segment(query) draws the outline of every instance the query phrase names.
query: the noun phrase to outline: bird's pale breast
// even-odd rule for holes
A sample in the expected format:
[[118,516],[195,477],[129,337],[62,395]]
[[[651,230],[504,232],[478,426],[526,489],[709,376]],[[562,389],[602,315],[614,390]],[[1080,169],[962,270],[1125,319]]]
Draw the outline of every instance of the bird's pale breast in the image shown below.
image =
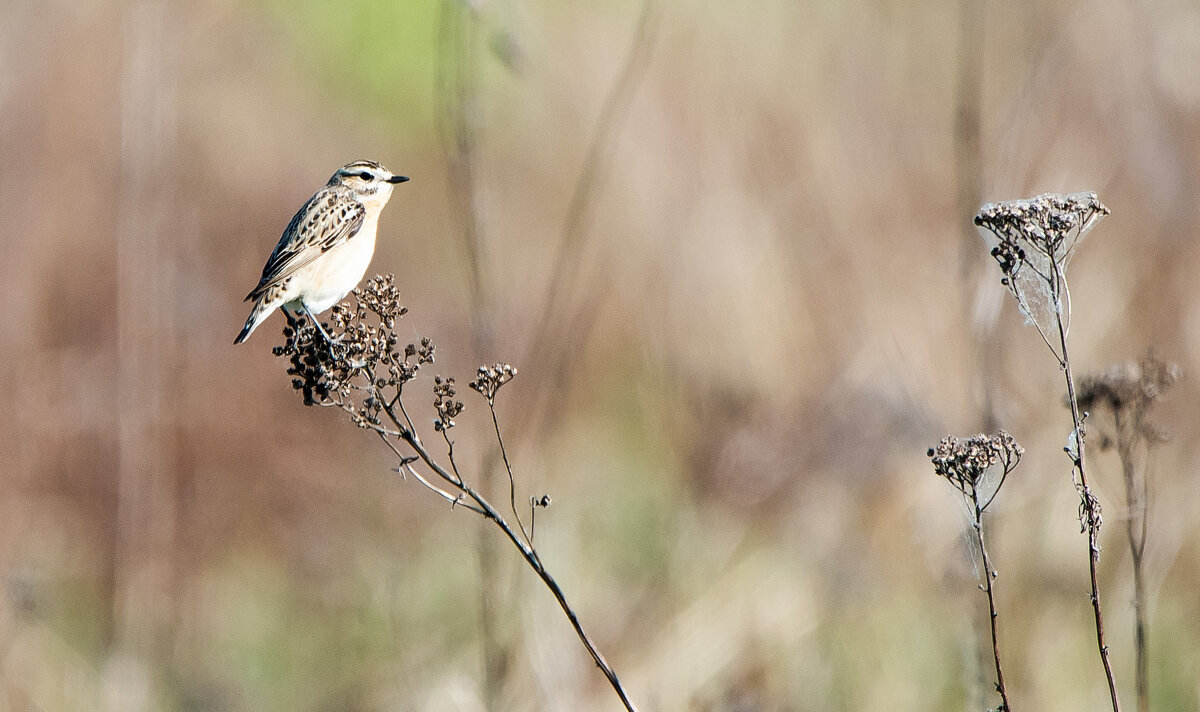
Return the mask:
[[314,313],[321,313],[335,304],[356,287],[363,277],[371,261],[375,246],[378,218],[378,211],[368,211],[368,216],[360,231],[346,242],[332,249],[293,275],[290,283],[296,287],[296,293],[289,303],[289,308],[298,307],[297,300],[302,299]]

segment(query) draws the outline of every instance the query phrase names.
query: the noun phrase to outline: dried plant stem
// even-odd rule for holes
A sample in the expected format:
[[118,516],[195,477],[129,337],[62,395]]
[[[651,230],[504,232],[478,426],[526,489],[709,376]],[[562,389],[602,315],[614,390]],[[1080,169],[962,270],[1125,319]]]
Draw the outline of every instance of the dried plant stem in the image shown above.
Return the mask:
[[[485,270],[487,264],[485,224],[481,216],[478,126],[482,62],[478,44],[482,29],[477,10],[469,3],[441,0],[437,15],[438,50],[435,54],[435,117],[447,168],[447,194],[463,240],[471,318],[471,343],[476,359],[492,350],[492,332],[489,326],[490,299]],[[495,550],[497,543],[481,529],[477,543],[477,556],[481,582],[478,606],[485,702],[487,709],[497,708],[501,704],[498,696],[506,680],[511,641],[501,634],[498,620],[505,597],[499,595],[501,574]],[[479,487],[491,492],[493,454],[489,451],[481,458]]]
[[[591,215],[596,191],[608,175],[609,159],[623,122],[646,73],[658,33],[660,11],[658,0],[642,0],[642,7],[622,66],[604,98],[566,210],[558,244],[555,251],[545,297],[532,336],[528,353],[542,360],[548,377],[541,379],[548,392],[559,388],[568,375],[567,365],[573,362],[586,341],[594,312],[604,297],[605,281],[600,279],[589,291],[582,274],[589,245],[588,219]],[[543,432],[556,421],[547,412],[528,407],[525,416],[537,420],[537,432]]]
[[[515,527],[461,475],[454,444],[448,433],[465,405],[456,399],[455,378],[434,377],[433,387],[434,427],[446,443],[449,469],[432,456],[422,441],[403,400],[404,386],[415,378],[421,366],[435,362],[435,346],[428,337],[401,347],[393,325],[408,311],[400,303],[392,275],[376,275],[354,293],[353,305],[339,304],[331,310],[331,330],[338,335],[335,340],[319,336],[316,327],[304,319],[290,319],[283,331],[286,343],[273,349],[277,356],[288,356],[292,388],[303,394],[305,404],[341,408],[358,428],[376,433],[399,460],[398,472],[408,474],[442,499],[491,521],[501,530],[552,593],[583,644],[629,712],[637,712],[621,682],[584,629],[558,583],[543,564],[517,512],[515,502],[515,483],[494,407],[497,391],[514,377],[518,370],[505,362],[479,368],[470,386],[487,400],[510,484],[510,504],[519,526]],[[422,464],[431,474],[422,476],[414,465]]]
[[990,251],[1003,273],[1002,283],[1008,288],[1047,346],[1057,359],[1066,379],[1068,400],[1074,425],[1066,450],[1072,461],[1072,478],[1081,500],[1078,516],[1088,538],[1090,594],[1094,615],[1098,649],[1104,669],[1114,712],[1120,712],[1119,698],[1106,644],[1097,574],[1100,549],[1099,536],[1102,523],[1101,505],[1090,489],[1085,468],[1085,430],[1067,347],[1068,325],[1071,313],[1069,288],[1065,276],[1066,264],[1082,237],[1109,212],[1095,193],[1043,194],[1032,199],[990,203],[981,208],[974,223],[985,230],[985,237],[998,239]]
[[[1126,526],[1130,538],[1134,581],[1136,678],[1135,680],[1138,712],[1149,712],[1149,698],[1148,681],[1149,673],[1145,608],[1144,576],[1142,550],[1133,544],[1134,521],[1128,519]],[[1145,530],[1143,521],[1143,536]]]
[[[944,478],[962,494],[971,511],[971,525],[977,540],[984,570],[984,582],[980,587],[986,594],[988,601],[990,634],[996,678],[995,687],[1003,701],[997,712],[1011,712],[1000,658],[997,627],[997,609],[995,604],[994,583],[997,573],[993,567],[986,546],[983,530],[983,514],[998,494],[1009,473],[1014,470],[1025,450],[1005,431],[1001,430],[995,436],[977,435],[964,441],[954,437],[946,437],[927,453],[934,467],[935,474]],[[990,494],[985,497],[981,496],[980,488],[986,481],[985,476],[996,467],[1001,467],[1001,474]]]
[[531,532],[524,525],[516,506],[515,479],[501,432],[495,406],[494,398],[488,398],[489,408],[496,437],[509,482],[510,506],[519,528],[527,543],[532,544]]
[[430,455],[415,432],[399,421],[391,407],[385,406],[384,411],[399,430],[399,436],[413,451],[422,462],[440,477],[460,490],[475,505],[470,508],[495,524],[519,551],[521,555],[548,588],[569,620],[576,634],[621,700],[627,711],[638,712],[616,674],[584,629],[576,613],[556,580],[543,565],[535,549],[527,543],[522,533],[518,533],[494,507],[455,472],[446,469]]
[[983,588],[988,599],[990,632],[996,675],[996,689],[1002,699],[1004,712],[1012,712],[1006,690],[1000,657],[997,630],[997,613],[994,597],[994,580],[997,574],[992,567],[984,539],[982,519],[983,510],[976,495],[973,499],[974,515],[973,527],[980,547],[981,557],[984,569],[984,583]]
[[[491,521],[501,530],[555,597],[579,638],[629,712],[637,712],[621,682],[584,629],[558,583],[543,564],[516,510],[515,482],[495,410],[496,392],[517,375],[517,369],[506,363],[481,366],[469,387],[487,400],[510,485],[510,504],[518,526],[514,526],[462,476],[449,430],[455,427],[454,418],[463,412],[464,404],[456,399],[455,378],[436,376],[433,380],[434,427],[446,443],[449,469],[432,456],[422,441],[403,400],[404,386],[414,380],[422,365],[435,363],[435,346],[428,337],[402,347],[394,330],[396,321],[405,315],[392,275],[377,275],[354,292],[353,305],[337,304],[330,312],[331,330],[338,335],[335,340],[319,336],[315,326],[304,319],[290,320],[283,332],[286,342],[272,351],[278,356],[287,356],[293,389],[302,393],[305,404],[341,408],[358,428],[376,433],[399,460],[398,472],[409,475],[441,498]],[[430,471],[423,477],[413,465],[422,465]]]
[[1126,535],[1130,548],[1134,587],[1135,633],[1135,654],[1136,658],[1135,679],[1138,712],[1149,712],[1148,678],[1149,674],[1145,604],[1143,559],[1147,534],[1147,519],[1146,505],[1148,494],[1145,474],[1138,478],[1133,449],[1135,437],[1129,434],[1135,430],[1126,426],[1121,410],[1117,409],[1115,415],[1119,459],[1122,464],[1128,514],[1125,520]]
[[1134,556],[1133,564],[1134,574],[1135,635],[1136,675],[1135,681],[1137,701],[1138,712],[1149,712],[1149,696],[1148,681],[1149,673],[1145,611],[1145,603],[1144,584],[1141,554]]
[[1065,376],[1074,429],[1074,450],[1068,449],[1068,453],[1072,458],[1074,471],[1077,476],[1076,484],[1081,498],[1080,518],[1088,536],[1089,556],[1090,598],[1093,608],[1098,650],[1105,673],[1114,712],[1120,712],[1119,698],[1105,637],[1102,608],[1098,582],[1098,566],[1100,551],[1099,536],[1102,521],[1099,502],[1090,490],[1085,469],[1085,442],[1083,421],[1079,407],[1067,347],[1067,332],[1064,323],[1060,291],[1053,288],[1059,284],[1065,284],[1059,261],[1051,261],[1054,279],[1050,282],[1055,303],[1060,350],[1060,364]]

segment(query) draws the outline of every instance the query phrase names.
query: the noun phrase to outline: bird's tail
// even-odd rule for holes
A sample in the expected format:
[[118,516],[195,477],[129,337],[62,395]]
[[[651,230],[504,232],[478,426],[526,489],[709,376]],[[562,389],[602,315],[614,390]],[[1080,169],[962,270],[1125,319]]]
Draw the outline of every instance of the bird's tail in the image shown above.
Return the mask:
[[254,307],[247,320],[243,328],[235,340],[233,344],[239,344],[245,341],[251,334],[270,314],[274,309],[276,305],[271,304],[265,300],[261,300],[256,302]]

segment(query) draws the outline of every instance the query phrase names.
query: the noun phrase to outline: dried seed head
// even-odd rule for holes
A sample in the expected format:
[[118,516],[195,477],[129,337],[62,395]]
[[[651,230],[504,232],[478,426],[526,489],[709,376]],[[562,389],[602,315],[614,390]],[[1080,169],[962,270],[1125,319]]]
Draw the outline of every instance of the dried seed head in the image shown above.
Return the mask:
[[1112,366],[1105,373],[1081,377],[1077,390],[1079,406],[1085,410],[1105,409],[1114,415],[1121,424],[1131,428],[1130,434],[1145,439],[1148,443],[1159,442],[1165,439],[1165,434],[1149,422],[1148,416],[1151,409],[1180,378],[1182,371],[1177,364],[1161,360],[1152,353],[1137,362],[1129,362]]
[[1016,257],[1018,263],[1026,259],[1027,250],[1058,262],[1064,267],[1077,243],[1096,223],[1110,212],[1099,200],[1094,192],[1069,194],[1043,194],[1031,199],[1007,201],[984,204],[973,221],[999,240],[1001,246],[1008,245],[1010,257]]
[[[353,420],[362,427],[379,423],[380,402],[369,398],[357,407],[347,402],[353,389],[369,393],[387,388],[397,388],[415,376],[419,363],[410,363],[408,349],[402,355],[397,349],[398,340],[393,330],[395,320],[407,312],[400,304],[392,275],[376,275],[352,293],[352,304],[342,303],[331,307],[327,329],[334,341],[327,340],[308,319],[289,316],[283,331],[284,344],[273,349],[274,354],[289,358],[288,374],[294,376],[293,387],[302,392],[305,404],[339,405],[350,411]],[[432,343],[426,349],[432,354]]]
[[998,490],[1004,477],[1016,467],[1024,451],[1011,435],[1002,430],[993,437],[980,434],[964,440],[953,437],[943,438],[936,447],[928,449],[927,454],[934,467],[935,474],[944,478],[968,497],[976,498],[989,470],[999,465],[1002,473],[996,486]]
[[1115,412],[1138,408],[1146,408],[1161,398],[1180,378],[1181,370],[1177,364],[1162,361],[1152,354],[1138,362],[1128,362],[1112,366],[1103,374],[1086,376],[1080,379],[1078,400],[1081,407],[1090,409],[1102,406]]
[[[395,321],[408,313],[399,301],[392,275],[377,275],[352,292],[352,301],[333,306],[325,329],[333,339],[326,339],[308,319],[288,315],[288,325],[283,328],[284,344],[273,349],[275,355],[287,358],[293,388],[302,393],[306,405],[337,406],[345,410],[358,427],[384,432],[384,417],[397,424],[393,410],[400,399],[403,386],[414,379],[422,366],[434,363],[436,347],[428,337],[402,346],[394,330]],[[437,376],[434,380],[435,427],[440,433],[454,427],[454,420],[463,410],[464,404],[456,399],[455,379]],[[493,401],[496,391],[515,376],[517,370],[506,363],[482,368],[471,386]]]
[[984,204],[974,220],[1002,272],[1001,282],[1015,296],[1022,313],[1046,335],[1056,320],[1061,318],[1065,327],[1069,317],[1069,295],[1065,278],[1065,269],[1076,247],[1087,232],[1109,213],[1109,209],[1100,202],[1096,193],[1044,194],[1031,199]]
[[433,391],[435,396],[434,403],[438,416],[434,422],[435,430],[440,432],[453,428],[455,424],[453,419],[459,415],[464,409],[463,403],[454,399],[456,392],[454,378],[444,378],[440,376],[435,376]]
[[517,373],[517,369],[509,364],[503,363],[497,363],[490,366],[481,366],[477,371],[476,379],[469,383],[469,387],[483,395],[490,403],[494,403],[495,396],[499,389],[514,378]]

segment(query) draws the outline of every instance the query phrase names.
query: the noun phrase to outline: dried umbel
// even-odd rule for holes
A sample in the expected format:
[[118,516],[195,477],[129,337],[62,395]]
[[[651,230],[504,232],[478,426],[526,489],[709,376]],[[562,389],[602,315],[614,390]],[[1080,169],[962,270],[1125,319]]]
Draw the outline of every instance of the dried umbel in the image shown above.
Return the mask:
[[[399,389],[414,378],[422,365],[433,363],[435,348],[428,338],[399,348],[394,322],[408,311],[399,303],[393,275],[377,275],[353,292],[353,303],[335,305],[330,312],[329,330],[335,340],[329,342],[308,319],[291,317],[283,332],[285,344],[274,348],[275,355],[289,357],[293,388],[302,392],[306,405],[339,405],[358,416],[360,425],[377,424],[381,404],[379,394],[386,389]],[[355,391],[363,394],[362,403],[350,408]]]
[[[1018,464],[1024,451],[1011,435],[1002,430],[992,437],[981,434],[962,440],[948,436],[927,452],[937,475],[943,477],[961,492],[970,510],[971,526],[975,536],[984,573],[982,589],[987,597],[989,609],[990,633],[996,676],[996,690],[1003,702],[996,710],[1011,710],[1003,673],[996,622],[997,614],[994,584],[997,574],[992,566],[984,536],[983,513],[994,499],[1007,476]],[[997,479],[993,475],[997,470],[1000,474]],[[994,489],[989,483],[994,480]]]
[[1077,397],[1080,407],[1086,410],[1107,409],[1116,417],[1119,423],[1126,423],[1135,430],[1130,435],[1143,438],[1150,443],[1161,441],[1165,436],[1147,421],[1148,410],[1180,379],[1181,370],[1177,364],[1165,362],[1152,354],[1137,362],[1131,362],[1115,365],[1102,374],[1086,376],[1080,380]]
[[497,363],[491,366],[482,366],[478,369],[476,378],[468,385],[485,397],[489,403],[494,403],[496,394],[501,387],[513,379],[517,373],[517,369],[509,364],[505,363]]
[[1069,325],[1070,303],[1065,270],[1075,248],[1086,234],[1109,212],[1094,193],[1044,194],[1034,198],[985,204],[973,220],[989,244],[991,253],[1003,273],[1002,282],[1015,297],[1022,312],[1037,328],[1053,351],[1060,353],[1052,344],[1057,341],[1049,336],[1054,326],[1060,326],[1065,334]]
[[[1002,430],[994,436],[978,435],[962,440],[955,437],[944,437],[936,447],[928,450],[927,454],[934,467],[935,474],[944,478],[976,505],[980,514],[991,503],[1007,475],[1017,466],[1024,451],[1011,435]],[[994,489],[984,500],[984,484],[990,480],[989,474],[998,466],[1000,474]]]

